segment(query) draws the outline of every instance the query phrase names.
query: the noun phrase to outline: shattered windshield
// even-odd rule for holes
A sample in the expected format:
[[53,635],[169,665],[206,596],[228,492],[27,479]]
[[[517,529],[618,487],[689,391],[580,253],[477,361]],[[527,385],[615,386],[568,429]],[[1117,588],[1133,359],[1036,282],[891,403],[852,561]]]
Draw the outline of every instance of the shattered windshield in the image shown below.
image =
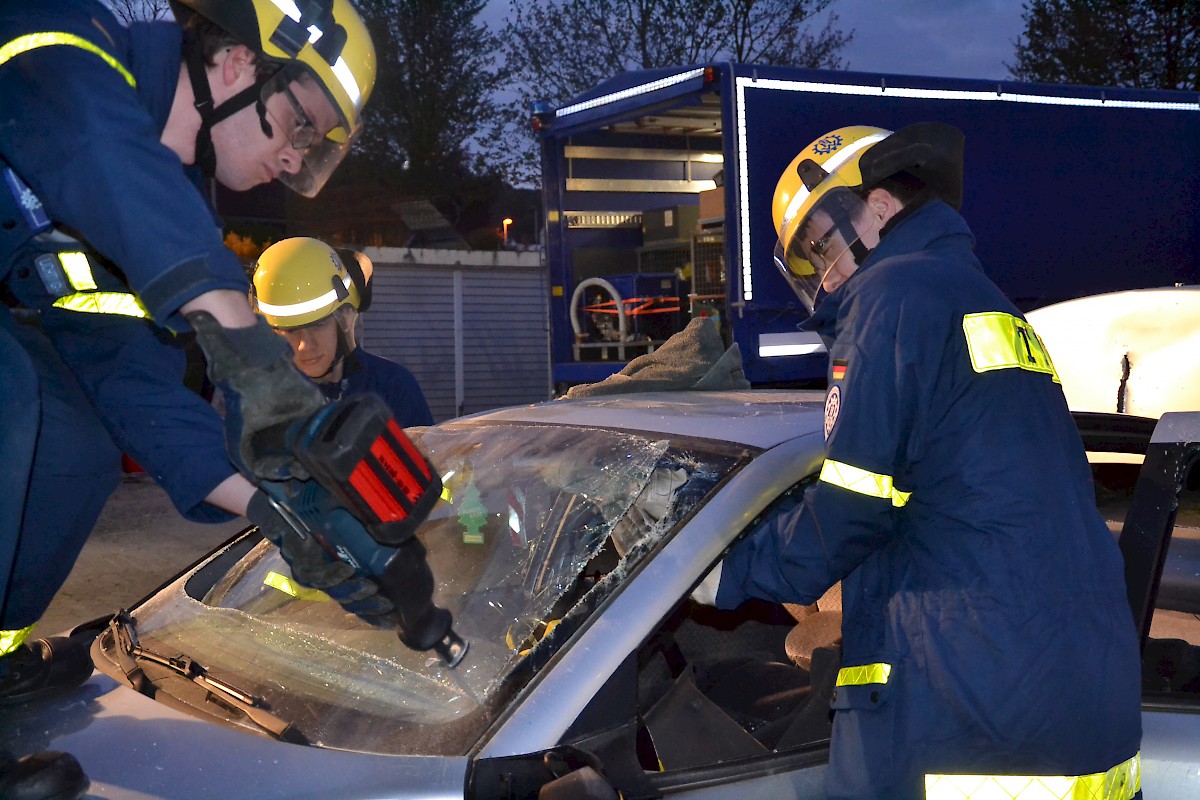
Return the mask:
[[608,430],[560,426],[459,424],[411,432],[443,476],[443,498],[419,530],[437,586],[433,602],[453,613],[455,629],[470,645],[459,666],[449,669],[431,654],[407,650],[392,630],[374,627],[345,612],[323,593],[296,587],[276,548],[262,540],[214,582],[180,580],[190,591],[163,591],[134,614],[143,646],[159,652],[187,654],[213,674],[265,699],[271,711],[299,729],[310,742],[330,747],[396,754],[462,755],[529,678],[665,534],[712,495],[714,487],[740,463],[740,453],[694,442],[678,443]]

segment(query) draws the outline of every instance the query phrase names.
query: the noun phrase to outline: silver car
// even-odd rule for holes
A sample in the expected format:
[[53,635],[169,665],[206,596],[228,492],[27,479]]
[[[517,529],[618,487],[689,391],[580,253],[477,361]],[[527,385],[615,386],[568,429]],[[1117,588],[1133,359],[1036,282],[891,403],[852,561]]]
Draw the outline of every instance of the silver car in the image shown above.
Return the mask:
[[[49,749],[73,752],[92,780],[92,796],[104,798],[434,798],[602,797],[615,786],[624,798],[823,798],[830,727],[828,697],[838,665],[838,603],[833,593],[809,608],[750,602],[730,613],[693,602],[691,592],[737,536],[771,506],[797,502],[822,462],[823,396],[817,393],[749,391],[626,395],[548,403],[483,414],[412,432],[443,475],[444,497],[420,530],[438,586],[434,601],[450,611],[470,650],[456,668],[402,645],[394,632],[366,625],[320,593],[297,587],[275,549],[250,528],[127,612],[83,626],[76,635],[95,634],[96,674],[70,695],[8,714],[0,722],[0,738],[19,754]],[[1146,798],[1200,797],[1200,535],[1187,530],[1166,556],[1176,500],[1200,443],[1200,414],[1165,417],[1142,472],[1154,486],[1136,491],[1122,543],[1129,565],[1130,599],[1156,633],[1147,649],[1142,780]]]

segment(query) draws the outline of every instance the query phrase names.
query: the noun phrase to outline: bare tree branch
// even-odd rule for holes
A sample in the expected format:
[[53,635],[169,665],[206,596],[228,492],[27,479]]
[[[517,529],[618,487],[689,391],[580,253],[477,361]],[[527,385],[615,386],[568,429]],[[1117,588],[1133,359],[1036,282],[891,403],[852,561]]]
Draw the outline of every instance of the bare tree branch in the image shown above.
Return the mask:
[[113,13],[127,25],[134,22],[161,19],[168,19],[172,17],[168,0],[103,0]]
[[[854,34],[840,30],[836,16],[828,12],[837,0],[510,0],[510,14],[500,35],[510,88],[501,126],[491,137],[499,146],[492,158],[515,184],[534,180],[539,171],[536,143],[528,126],[528,109],[535,100],[558,104],[623,71],[713,62],[722,60],[826,68],[841,68],[840,52]],[[826,23],[815,30],[823,15]]]

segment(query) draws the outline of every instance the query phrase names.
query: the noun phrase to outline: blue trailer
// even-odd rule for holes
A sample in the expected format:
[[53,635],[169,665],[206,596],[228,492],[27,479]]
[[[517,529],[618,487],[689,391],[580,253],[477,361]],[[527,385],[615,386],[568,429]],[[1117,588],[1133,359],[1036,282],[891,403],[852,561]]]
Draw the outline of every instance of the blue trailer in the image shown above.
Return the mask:
[[1198,283],[1200,136],[1200,94],[885,75],[730,64],[623,73],[558,108],[535,107],[533,121],[541,142],[552,336],[553,380],[558,387],[601,379],[657,345],[697,314],[718,318],[727,340],[739,344],[747,376],[754,385],[815,385],[825,378],[825,354],[818,341],[796,329],[806,314],[774,266],[771,200],[777,177],[802,147],[829,130],[856,123],[894,129],[916,122],[942,120],[966,133],[964,215],[976,234],[978,255],[992,279],[1024,310],[1100,292]]

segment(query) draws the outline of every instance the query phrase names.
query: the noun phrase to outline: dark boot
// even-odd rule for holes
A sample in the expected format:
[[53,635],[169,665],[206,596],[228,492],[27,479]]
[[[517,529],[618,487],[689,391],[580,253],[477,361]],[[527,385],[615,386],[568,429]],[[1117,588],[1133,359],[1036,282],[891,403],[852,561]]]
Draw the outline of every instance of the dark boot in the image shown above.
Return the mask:
[[77,686],[85,681],[92,673],[93,667],[88,646],[83,642],[69,637],[57,636],[26,642],[11,653],[0,658],[0,706],[10,706],[35,701]]
[[19,759],[13,759],[6,754],[0,754],[0,798],[7,800],[81,800],[91,784],[76,759],[68,753],[47,751],[29,755]]

